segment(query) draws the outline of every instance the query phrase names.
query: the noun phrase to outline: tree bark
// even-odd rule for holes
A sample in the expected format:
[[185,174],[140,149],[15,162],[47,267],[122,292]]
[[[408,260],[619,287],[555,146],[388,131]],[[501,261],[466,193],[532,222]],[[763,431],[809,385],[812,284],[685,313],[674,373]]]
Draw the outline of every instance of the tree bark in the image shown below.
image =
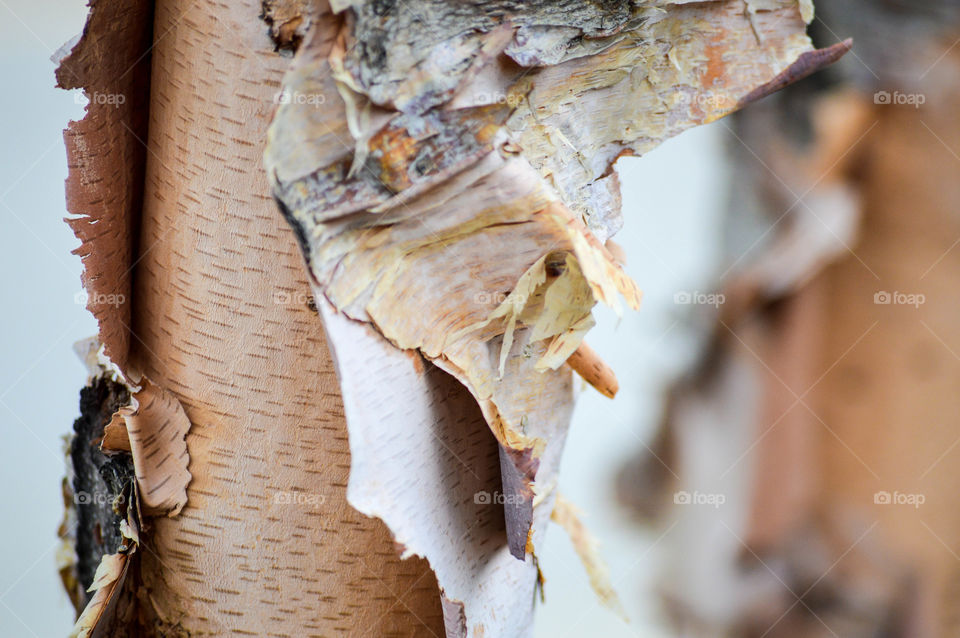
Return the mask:
[[77,627],[79,635],[529,635],[534,594],[541,581],[535,553],[551,514],[571,531],[600,594],[615,607],[589,538],[566,503],[554,510],[556,474],[572,404],[572,368],[610,396],[617,390],[611,371],[582,342],[595,302],[639,304],[639,293],[604,243],[621,223],[614,161],[623,154],[644,152],[684,128],[719,117],[837,59],[849,43],[813,52],[803,32],[810,2],[632,5],[567,3],[215,2],[159,1],[155,6],[95,0],[83,39],[65,51],[58,78],[63,87],[83,87],[91,100],[87,118],[67,130],[72,169],[67,191],[102,345],[89,356],[97,384],[108,377],[130,392],[130,405],[80,428],[112,459],[126,460],[135,478],[109,489],[127,495],[128,507],[114,508],[120,547],[76,548],[102,556],[97,574],[67,574],[67,581],[96,588]]

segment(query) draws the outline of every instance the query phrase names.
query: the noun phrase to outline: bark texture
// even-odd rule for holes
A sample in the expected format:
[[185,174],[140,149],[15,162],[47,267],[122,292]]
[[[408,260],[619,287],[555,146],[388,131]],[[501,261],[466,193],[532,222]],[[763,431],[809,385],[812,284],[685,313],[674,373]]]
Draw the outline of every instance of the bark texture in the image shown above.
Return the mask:
[[[603,244],[622,222],[613,162],[625,152],[643,152],[688,126],[719,117],[840,57],[850,43],[811,52],[798,5],[788,3],[762,8],[720,1],[697,6],[557,3],[396,4],[358,3],[319,10],[284,81],[281,103],[268,135],[265,163],[278,202],[300,238],[341,378],[354,462],[347,499],[363,512],[383,518],[408,553],[426,556],[437,575],[446,606],[460,606],[449,635],[523,635],[531,623],[533,589],[538,580],[536,555],[557,497],[554,487],[573,401],[571,369],[564,365],[593,323],[590,309],[597,302],[638,307],[639,291]],[[507,543],[494,527],[472,527],[479,508],[434,470],[450,448],[423,435],[449,416],[434,409],[436,392],[414,392],[435,382],[414,350],[468,388],[499,445]],[[576,543],[601,597],[613,603],[586,541]],[[404,430],[396,431],[397,408],[382,389],[402,387],[409,398]],[[395,480],[382,480],[390,455],[385,448],[413,459]],[[451,503],[442,510],[422,507],[437,499]],[[494,590],[485,585],[500,581],[518,585]]]
[[[592,542],[568,504],[554,511],[556,476],[572,405],[572,365],[612,395],[616,379],[583,341],[595,303],[639,305],[639,292],[604,244],[621,224],[615,162],[623,153],[642,153],[687,127],[714,119],[839,57],[849,44],[814,53],[804,32],[809,2],[608,3],[243,1],[231,4],[160,0],[153,5],[94,0],[84,38],[66,48],[58,78],[63,87],[83,87],[92,101],[86,119],[68,128],[68,206],[74,215],[102,345],[93,358],[96,375],[122,383],[132,398],[106,425],[99,450],[135,467],[134,503],[119,517],[120,549],[101,558],[95,592],[76,630],[79,635],[530,635],[535,591],[542,582],[535,554],[552,512],[570,530],[599,592],[614,605]],[[126,97],[120,110],[97,93]]]
[[[261,165],[262,142],[287,60],[275,52],[256,2],[235,4],[159,2],[155,9],[153,49],[130,43],[136,57],[150,60],[149,136],[117,126],[116,138],[147,155],[139,242],[125,235],[96,253],[115,257],[111,272],[137,271],[129,327],[129,355],[115,362],[149,377],[177,396],[193,425],[187,441],[192,460],[188,507],[176,518],[153,518],[142,550],[140,612],[146,635],[312,635],[351,634],[358,626],[374,635],[442,634],[441,608],[433,575],[422,560],[401,560],[383,524],[351,509],[344,499],[350,460],[342,406],[320,323],[307,303],[309,295],[297,245],[269,195]],[[108,30],[96,62],[117,54],[134,30],[128,25]],[[120,160],[105,163],[100,174],[133,180],[132,167]],[[116,147],[116,142],[99,139],[88,144],[92,153]],[[112,10],[112,2],[97,2],[92,8],[93,19]],[[117,245],[139,245],[137,256],[116,255]],[[87,211],[87,205],[70,194],[72,212]],[[104,205],[107,224],[122,209]],[[120,77],[124,65],[107,72],[107,78]]]

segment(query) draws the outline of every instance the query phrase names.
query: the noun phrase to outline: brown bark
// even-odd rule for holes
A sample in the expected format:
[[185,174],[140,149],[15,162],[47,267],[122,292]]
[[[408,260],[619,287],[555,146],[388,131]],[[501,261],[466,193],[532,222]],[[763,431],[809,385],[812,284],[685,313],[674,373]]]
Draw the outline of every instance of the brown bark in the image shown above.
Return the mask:
[[[120,130],[114,135],[124,142],[148,146],[129,358],[130,365],[177,395],[192,423],[188,441],[192,457],[189,507],[176,518],[154,518],[143,540],[140,607],[149,635],[238,632],[277,635],[349,634],[358,626],[375,635],[442,635],[440,601],[433,575],[419,558],[401,561],[383,524],[348,507],[344,494],[350,462],[342,407],[320,323],[306,302],[309,294],[297,245],[269,195],[261,165],[262,141],[287,59],[275,52],[255,2],[228,5],[159,1],[155,10],[148,136],[137,140],[133,131]],[[293,493],[322,496],[322,507],[300,507],[276,496]]]
[[[272,51],[254,1],[227,5],[160,2],[156,9],[153,60],[148,169],[133,333],[139,337],[135,353],[139,367],[179,395],[193,425],[190,444],[194,461],[190,506],[179,518],[159,519],[144,559],[143,578],[152,602],[144,611],[161,627],[178,626],[191,633],[239,630],[253,634],[349,634],[359,626],[375,635],[443,633],[436,582],[422,560],[400,560],[383,525],[352,510],[344,500],[349,458],[341,403],[321,326],[305,302],[307,289],[299,251],[270,198],[260,166],[261,145],[286,60]],[[279,491],[323,496],[320,510],[276,502]],[[280,305],[278,293],[287,293],[294,303]]]
[[[70,211],[80,215],[88,288],[94,296],[123,295],[115,312],[94,302],[104,346],[94,370],[130,389],[132,405],[117,411],[103,435],[102,452],[133,461],[132,505],[118,514],[121,545],[102,559],[96,590],[78,628],[96,635],[138,635],[528,635],[539,573],[535,551],[554,506],[556,473],[572,406],[572,367],[611,397],[617,391],[614,374],[581,344],[595,302],[639,304],[639,292],[603,244],[621,223],[614,163],[622,153],[645,151],[684,128],[713,119],[841,55],[847,45],[816,53],[802,32],[810,3],[787,0],[759,7],[726,0],[698,5],[633,6],[562,3],[424,3],[418,7],[376,3],[313,2],[223,3],[158,0],[152,12],[152,48],[145,45],[147,5],[125,12],[119,1],[97,0],[85,38],[64,62],[60,84],[126,95],[131,106],[114,113],[96,102],[85,121],[71,126]],[[588,536],[568,506],[556,514],[571,529],[595,586],[610,605],[614,599]],[[479,498],[503,490],[505,512]]]

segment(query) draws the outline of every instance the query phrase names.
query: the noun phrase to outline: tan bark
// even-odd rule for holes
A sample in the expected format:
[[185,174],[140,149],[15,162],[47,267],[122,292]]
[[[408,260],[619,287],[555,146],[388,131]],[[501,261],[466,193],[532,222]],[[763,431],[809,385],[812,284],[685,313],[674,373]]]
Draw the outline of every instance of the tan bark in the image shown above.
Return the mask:
[[[178,518],[158,520],[142,571],[150,602],[144,609],[161,627],[179,626],[191,633],[239,630],[253,634],[349,634],[359,626],[375,635],[402,635],[419,626],[422,633],[442,633],[435,581],[423,561],[400,561],[382,523],[351,510],[343,497],[350,462],[340,400],[320,324],[305,302],[307,288],[295,243],[268,194],[260,164],[261,144],[286,60],[273,52],[253,1],[227,5],[160,2],[156,8],[154,32],[159,35],[152,53],[151,122],[141,245],[146,252],[139,266],[133,334],[138,335],[137,361],[143,370],[179,395],[191,420],[192,480],[190,507]],[[275,495],[289,492],[323,496],[321,509],[286,504]]]
[[[117,130],[119,140],[149,145],[129,359],[131,365],[177,395],[193,425],[188,440],[193,478],[188,508],[175,518],[153,519],[142,551],[140,608],[151,634],[247,632],[259,635],[347,634],[362,626],[373,635],[408,635],[413,627],[427,635],[443,633],[439,599],[433,574],[417,559],[401,561],[382,522],[361,515],[345,503],[345,487],[350,463],[341,403],[319,320],[306,302],[309,295],[296,243],[268,194],[260,162],[262,141],[287,59],[274,52],[255,2],[229,4],[158,2],[154,17],[149,136],[137,141],[132,131]],[[276,496],[294,493],[322,496],[322,507],[298,506]]]
[[[614,161],[625,152],[641,153],[690,126],[721,116],[843,55],[848,43],[814,53],[803,31],[810,3],[713,3],[603,6],[577,3],[413,3],[314,2],[222,3],[161,0],[154,6],[152,49],[144,40],[145,6],[126,12],[120,2],[98,0],[84,39],[65,60],[60,84],[132,94],[128,103],[149,104],[148,126],[130,107],[114,113],[94,103],[88,120],[72,126],[70,210],[86,217],[79,223],[90,293],[128,295],[116,312],[93,305],[102,328],[98,375],[113,375],[144,403],[120,410],[105,433],[104,452],[132,455],[134,502],[124,515],[124,546],[106,559],[92,621],[80,625],[93,634],[200,635],[529,635],[539,573],[535,553],[553,508],[557,470],[572,406],[571,368],[579,368],[602,392],[616,394],[615,376],[581,344],[594,302],[639,304],[639,292],[603,244],[621,223]],[[598,590],[611,597],[586,532],[562,508]],[[505,514],[479,497],[503,490]],[[100,614],[108,590],[120,614]],[[185,430],[190,473],[180,466]],[[292,66],[277,49],[298,49]]]

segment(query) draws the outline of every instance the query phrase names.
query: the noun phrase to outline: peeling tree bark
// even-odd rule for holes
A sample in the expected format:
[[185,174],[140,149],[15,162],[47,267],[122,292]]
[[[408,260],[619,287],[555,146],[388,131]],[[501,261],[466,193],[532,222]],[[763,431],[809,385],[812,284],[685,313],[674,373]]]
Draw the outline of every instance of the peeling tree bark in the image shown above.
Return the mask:
[[[615,607],[590,539],[567,503],[554,510],[556,477],[572,406],[573,369],[610,397],[617,391],[613,373],[583,341],[595,302],[638,307],[640,294],[606,244],[621,224],[615,162],[623,154],[642,153],[684,129],[722,116],[842,55],[849,42],[815,53],[804,33],[809,2],[599,3],[561,2],[363,2],[285,1],[225,3],[161,0],[153,7],[95,0],[82,41],[66,49],[58,78],[63,87],[84,87],[92,101],[86,119],[67,130],[72,171],[67,191],[103,347],[91,358],[97,385],[114,378],[137,402],[94,427],[109,458],[130,460],[135,475],[125,487],[132,503],[118,514],[119,547],[109,548],[78,631],[81,635],[529,635],[539,572],[535,555],[552,513],[570,529],[599,592]],[[127,97],[114,113],[96,100],[98,93]]]

